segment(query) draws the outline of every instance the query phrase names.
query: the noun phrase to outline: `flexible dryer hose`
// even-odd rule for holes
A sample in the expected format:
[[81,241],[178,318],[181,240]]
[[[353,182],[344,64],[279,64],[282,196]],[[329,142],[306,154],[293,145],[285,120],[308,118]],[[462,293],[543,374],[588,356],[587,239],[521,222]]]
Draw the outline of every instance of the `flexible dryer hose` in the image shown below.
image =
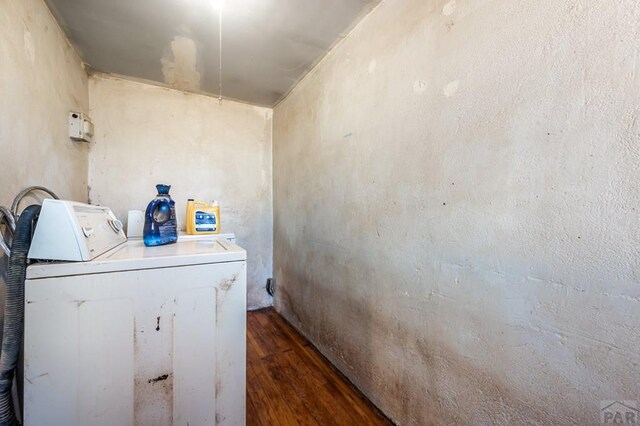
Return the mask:
[[12,244],[7,277],[2,346],[2,352],[0,356],[0,426],[14,426],[19,424],[12,406],[12,386],[22,344],[24,328],[24,288],[27,264],[27,257],[30,246],[35,221],[41,209],[40,205],[33,205],[26,208],[19,217]]

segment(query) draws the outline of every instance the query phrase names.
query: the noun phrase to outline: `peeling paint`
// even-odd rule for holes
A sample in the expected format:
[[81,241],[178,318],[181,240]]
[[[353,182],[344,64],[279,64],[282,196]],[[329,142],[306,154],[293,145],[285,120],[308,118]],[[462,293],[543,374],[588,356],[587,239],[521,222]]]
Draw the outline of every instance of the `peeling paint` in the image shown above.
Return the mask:
[[[76,46],[81,46],[83,57],[100,72],[117,74],[167,84],[178,89],[218,94],[218,48],[217,14],[213,6],[216,0],[161,0],[110,1],[92,0],[77,1],[61,0],[47,0],[54,14],[64,23],[70,37]],[[254,1],[246,2],[229,0],[225,2],[223,21],[223,91],[225,96],[263,106],[271,106],[282,98],[294,84],[364,16],[381,0],[334,0],[330,5],[318,0],[277,1]],[[178,50],[186,49],[188,64],[179,64],[168,44],[172,39],[185,46],[174,46]],[[193,48],[191,41],[179,39],[175,35],[193,39],[197,45],[198,66],[193,67]],[[162,61],[155,52],[166,52]],[[196,85],[196,71],[200,78]]]
[[456,0],[451,0],[444,5],[442,10],[442,14],[446,16],[450,16],[451,15],[455,12],[456,8]]
[[456,94],[459,88],[460,82],[459,80],[454,80],[445,85],[443,89],[443,93],[445,97],[451,97]]
[[202,65],[199,59],[197,44],[193,39],[178,35],[172,41],[161,58],[162,68],[165,83],[176,89],[183,90],[196,91],[200,88],[202,72]]
[[416,80],[414,83],[413,88],[414,93],[419,94],[420,94],[424,93],[427,89],[427,83],[424,81],[420,80]]

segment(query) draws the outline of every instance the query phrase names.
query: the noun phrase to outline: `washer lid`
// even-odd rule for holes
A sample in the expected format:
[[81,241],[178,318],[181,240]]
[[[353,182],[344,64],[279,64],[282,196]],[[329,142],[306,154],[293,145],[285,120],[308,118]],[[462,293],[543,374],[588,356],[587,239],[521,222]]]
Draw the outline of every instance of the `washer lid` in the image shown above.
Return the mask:
[[31,265],[27,268],[27,279],[33,279],[102,273],[182,266],[226,262],[245,261],[247,255],[245,250],[227,241],[219,239],[206,239],[202,240],[183,240],[173,244],[155,247],[145,247],[142,240],[131,240],[107,252],[91,261],[85,262],[69,262],[39,263]]

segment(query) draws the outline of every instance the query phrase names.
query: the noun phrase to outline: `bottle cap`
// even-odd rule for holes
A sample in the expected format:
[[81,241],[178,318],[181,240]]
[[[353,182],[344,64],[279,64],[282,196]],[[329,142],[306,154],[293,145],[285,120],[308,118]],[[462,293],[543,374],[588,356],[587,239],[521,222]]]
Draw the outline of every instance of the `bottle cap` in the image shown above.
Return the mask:
[[171,187],[171,185],[161,184],[157,184],[156,187],[158,194],[163,195],[168,195]]

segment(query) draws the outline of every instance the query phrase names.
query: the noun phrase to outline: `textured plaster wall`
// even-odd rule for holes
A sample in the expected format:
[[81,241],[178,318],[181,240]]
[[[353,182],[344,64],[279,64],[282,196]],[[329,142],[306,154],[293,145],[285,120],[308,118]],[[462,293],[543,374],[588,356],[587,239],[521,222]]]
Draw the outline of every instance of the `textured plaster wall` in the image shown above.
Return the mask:
[[156,195],[155,186],[158,182],[172,184],[171,194],[176,203],[179,226],[183,229],[187,198],[193,198],[206,201],[219,200],[221,204],[221,232],[235,232],[239,244],[248,251],[248,307],[253,309],[270,305],[271,299],[264,289],[265,280],[272,275],[272,164],[271,151],[272,110],[224,100],[221,106],[215,98],[97,75],[90,79],[91,114],[96,130],[95,143],[90,149],[90,198],[92,203],[109,206],[126,223],[127,210],[144,210],[149,201]]
[[640,398],[640,81],[638,63],[640,47],[640,1],[385,0],[274,110],[274,244],[277,309],[305,333],[374,402],[398,424],[597,424],[600,400]]
[[18,1],[3,1],[0,7],[0,205],[9,206],[17,193],[29,185],[45,185],[65,198],[86,201],[88,146],[68,139],[68,113],[72,110],[87,112],[89,108],[87,76],[76,53],[42,0],[23,0]]

